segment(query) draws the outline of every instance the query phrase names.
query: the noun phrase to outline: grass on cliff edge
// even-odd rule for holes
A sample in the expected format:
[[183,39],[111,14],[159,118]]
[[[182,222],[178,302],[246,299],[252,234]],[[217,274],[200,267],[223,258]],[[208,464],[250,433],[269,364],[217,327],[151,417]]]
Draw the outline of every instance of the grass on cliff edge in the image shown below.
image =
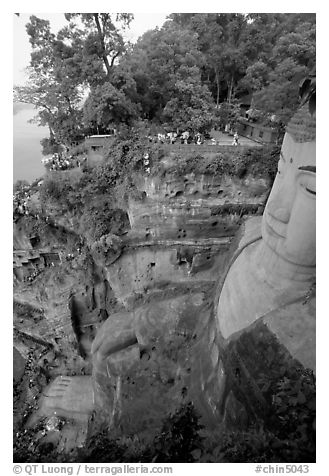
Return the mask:
[[248,174],[257,177],[269,178],[272,184],[275,177],[279,156],[280,148],[276,146],[264,146],[260,148],[248,147],[240,147],[236,148],[230,147],[223,147],[221,150],[211,154],[207,153],[205,154],[192,152],[183,154],[179,153],[175,154],[171,153],[171,157],[169,163],[164,160],[156,162],[151,169],[151,174],[163,176],[169,174],[176,176],[184,176],[192,173],[198,175],[210,175],[214,177],[218,177],[224,175],[234,176],[241,179]]

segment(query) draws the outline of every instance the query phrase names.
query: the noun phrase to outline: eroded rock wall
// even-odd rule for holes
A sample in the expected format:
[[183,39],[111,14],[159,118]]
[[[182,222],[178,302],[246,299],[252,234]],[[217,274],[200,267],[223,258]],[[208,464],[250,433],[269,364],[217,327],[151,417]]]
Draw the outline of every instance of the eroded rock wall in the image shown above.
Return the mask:
[[[37,361],[40,367],[45,368],[48,380],[60,375],[91,374],[91,347],[96,335],[100,335],[105,325],[111,323],[114,336],[124,322],[130,326],[129,313],[133,312],[133,326],[137,342],[126,350],[121,350],[107,362],[111,371],[111,379],[107,382],[108,374],[94,365],[95,399],[105,415],[113,422],[120,422],[127,431],[141,429],[149,424],[140,417],[152,406],[153,427],[158,428],[165,413],[187,401],[194,392],[196,402],[199,394],[207,395],[207,385],[215,385],[212,379],[213,368],[219,365],[220,360],[212,340],[210,349],[195,355],[203,359],[198,378],[201,385],[193,386],[192,369],[191,350],[196,344],[195,330],[200,323],[207,328],[209,303],[218,277],[224,270],[230,245],[245,217],[262,213],[270,185],[268,178],[256,178],[247,175],[241,178],[225,176],[217,179],[204,175],[175,177],[168,175],[162,180],[146,177],[138,185],[143,198],[129,201],[130,230],[120,235],[105,235],[98,241],[93,243],[81,233],[81,223],[76,222],[73,216],[62,217],[56,207],[47,213],[47,217],[23,217],[16,224],[17,233],[15,262],[16,276],[14,292],[15,302],[24,308],[24,312],[15,312],[16,341],[35,342],[43,349]],[[182,331],[182,317],[168,334],[172,316],[181,306],[184,315],[188,315],[189,325]],[[156,345],[152,344],[152,328],[163,335]],[[200,295],[199,305],[192,300]],[[193,306],[186,314],[183,310],[189,309],[189,301]],[[217,382],[218,390],[221,393],[221,382]],[[199,405],[209,405],[209,399]],[[29,313],[24,306],[31,306]]]
[[162,179],[145,177],[143,182],[139,182],[139,190],[145,193],[145,199],[141,202],[130,200],[128,212],[131,227],[140,238],[144,235],[145,239],[162,238],[182,239],[186,238],[197,239],[226,236],[233,236],[240,224],[239,219],[242,215],[261,213],[269,191],[269,180],[265,178],[256,178],[249,175],[240,179],[236,177],[226,176],[215,178],[210,176],[190,174],[182,177],[166,176]]

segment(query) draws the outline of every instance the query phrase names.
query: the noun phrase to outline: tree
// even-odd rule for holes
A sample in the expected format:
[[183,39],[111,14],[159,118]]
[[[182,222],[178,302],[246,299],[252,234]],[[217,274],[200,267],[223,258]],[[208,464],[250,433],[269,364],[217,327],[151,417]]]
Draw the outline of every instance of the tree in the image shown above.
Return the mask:
[[255,94],[255,107],[268,113],[275,114],[282,123],[286,124],[297,109],[299,105],[299,99],[298,86],[302,78],[306,76],[308,72],[307,67],[298,65],[294,60],[287,58],[279,64],[276,67],[269,75],[269,84],[261,90]]
[[253,96],[256,91],[259,91],[268,84],[269,78],[269,69],[268,65],[261,60],[257,60],[247,68],[245,76],[241,80],[239,86],[241,90],[247,89],[249,93]]
[[[120,29],[129,26],[133,15],[126,13],[114,14],[104,13],[66,13],[67,25],[54,35],[48,21],[32,16],[27,26],[32,49],[29,85],[15,89],[16,98],[34,104],[38,110],[38,124],[48,125],[51,142],[69,144],[96,128],[105,132],[112,125],[124,124],[131,125],[135,119],[150,120],[157,124],[167,121],[168,126],[207,130],[210,126],[214,101],[220,114],[228,110],[231,116],[240,97],[250,93],[253,98],[253,105],[268,113],[275,114],[284,122],[293,114],[298,104],[298,86],[301,78],[309,74],[315,64],[315,14],[259,14],[195,13],[171,14],[163,27],[148,31],[133,45],[125,43]],[[222,103],[232,104],[228,107],[218,108]],[[83,108],[81,103],[89,96]]]
[[39,112],[35,120],[39,125],[48,125],[51,140],[68,144],[75,140],[80,133],[81,123],[81,114],[79,110],[79,105],[82,98],[82,91],[79,77],[81,72],[79,62],[74,48],[64,42],[64,39],[59,40],[51,33],[49,21],[40,19],[35,16],[31,16],[30,21],[26,26],[32,47],[31,60],[29,71],[29,79],[27,85],[15,88],[15,99],[24,102],[32,103]]
[[[186,81],[188,85],[191,77],[194,86],[197,76],[201,86],[200,74],[203,58],[199,50],[196,34],[171,21],[167,21],[162,28],[146,32],[124,58],[122,62],[130,72],[134,79],[136,84],[137,101],[141,104],[142,117],[151,120],[163,121],[162,114],[168,102],[173,100],[178,93],[177,102],[181,103],[181,86],[177,87],[180,81]],[[173,108],[173,102],[166,110],[166,121],[172,116],[170,112]],[[200,89],[197,94],[205,95]]]
[[163,111],[163,117],[173,129],[188,130],[195,132],[206,132],[210,130],[212,126],[214,117],[214,103],[210,92],[206,85],[202,85],[197,73],[194,77],[189,76],[183,80],[179,80],[175,83],[175,87],[173,93],[173,98],[168,101]]
[[[268,113],[275,114],[282,123],[286,124],[299,106],[298,86],[302,78],[308,75],[315,66],[315,16],[311,14],[290,14],[282,18],[278,13],[279,17],[274,16],[273,25],[271,36],[276,35],[276,40],[271,52],[266,61],[268,72],[264,66],[260,68],[259,62],[254,64],[245,77],[255,92],[254,97],[254,103],[256,107]],[[256,18],[255,23],[259,24],[259,18]],[[260,19],[264,22],[264,16]]]
[[62,146],[53,139],[49,138],[43,138],[40,142],[40,143],[42,147],[42,154],[45,155],[51,155],[55,153],[59,153],[63,151],[63,150]]
[[68,13],[64,15],[68,21],[79,17],[85,28],[86,35],[84,52],[86,56],[94,56],[94,58],[101,60],[105,68],[107,80],[110,79],[113,67],[117,58],[122,55],[125,50],[125,44],[122,36],[115,23],[119,23],[125,27],[129,25],[133,18],[133,15],[128,13],[120,13],[116,14],[115,21],[112,14],[106,13]]
[[[108,81],[114,67],[115,61],[124,51],[124,41],[111,15],[107,13],[96,13],[94,14],[66,14],[68,24],[55,35],[51,31],[49,21],[41,19],[33,15],[26,27],[32,47],[29,81],[27,86],[15,88],[15,96],[17,100],[34,104],[39,112],[35,121],[41,125],[48,125],[50,134],[50,142],[57,143],[72,144],[84,135],[86,131],[81,107],[83,98],[89,88],[93,90]],[[132,19],[132,15],[123,13],[116,16],[116,20],[121,24],[128,25]]]
[[83,118],[86,125],[91,127],[100,126],[105,130],[121,123],[124,123],[128,125],[132,124],[133,119],[138,118],[138,108],[125,94],[109,82],[105,82],[104,84],[94,87],[84,105],[83,112]]
[[245,15],[239,14],[222,14],[212,13],[210,14],[194,14],[191,16],[185,16],[185,14],[174,14],[170,17],[181,25],[182,21],[191,31],[195,31],[198,36],[198,45],[205,58],[203,68],[203,79],[207,78],[208,84],[212,90],[218,107],[220,101],[226,100],[230,103],[234,98],[237,85],[243,75],[248,64],[248,57],[245,52],[245,31],[247,27],[247,23]]
[[231,130],[235,127],[239,117],[241,117],[241,111],[239,106],[235,100],[230,103],[226,102],[222,102],[216,110],[216,123],[220,128],[224,129],[226,125],[230,125]]
[[[231,103],[237,98],[248,93],[257,93],[261,90],[264,101],[258,101],[258,105],[264,106],[266,111],[274,111],[286,119],[290,113],[290,109],[296,106],[298,82],[306,69],[310,72],[314,65],[315,59],[315,14],[269,14],[265,13],[249,14],[221,14],[215,13],[197,14],[173,14],[169,16],[174,23],[197,34],[198,40],[198,47],[204,58],[202,66],[202,80],[210,88],[217,105],[223,101]],[[288,73],[286,60],[291,60],[292,74]],[[275,111],[273,93],[277,99],[279,108]],[[292,90],[296,91],[292,98],[290,95]],[[283,88],[288,88],[286,95]],[[267,100],[270,105],[266,107]],[[284,105],[287,98],[288,104]]]
[[45,74],[39,74],[31,68],[29,80],[27,85],[15,87],[14,96],[14,100],[33,104],[39,112],[33,121],[40,125],[47,126],[49,129],[50,139],[59,143],[69,144],[77,138],[82,131],[81,118],[81,113],[79,109],[79,105],[81,100],[81,93],[77,88],[73,88],[72,85],[67,86],[64,82],[57,81]]

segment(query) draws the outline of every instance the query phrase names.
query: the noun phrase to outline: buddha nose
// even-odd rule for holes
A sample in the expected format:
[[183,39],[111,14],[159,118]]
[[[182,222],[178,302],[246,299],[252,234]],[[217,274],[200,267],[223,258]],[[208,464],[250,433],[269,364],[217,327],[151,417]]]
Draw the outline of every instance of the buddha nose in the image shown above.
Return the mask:
[[284,223],[288,223],[290,218],[290,212],[288,209],[284,208],[281,207],[281,208],[276,209],[274,215],[275,218],[283,222]]
[[285,207],[281,206],[276,206],[275,202],[273,202],[269,204],[268,211],[274,218],[286,224],[289,222],[290,216],[291,214],[289,209]]

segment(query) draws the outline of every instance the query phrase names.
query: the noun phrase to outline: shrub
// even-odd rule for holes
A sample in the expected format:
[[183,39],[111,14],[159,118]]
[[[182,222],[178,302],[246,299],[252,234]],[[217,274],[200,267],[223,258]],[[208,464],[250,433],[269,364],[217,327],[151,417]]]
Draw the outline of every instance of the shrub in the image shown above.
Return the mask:
[[216,176],[228,175],[235,176],[242,178],[249,173],[254,176],[259,177],[266,177],[273,181],[276,173],[280,150],[277,146],[264,146],[259,148],[254,147],[248,148],[234,148],[224,149],[215,155],[190,154],[184,157],[180,154],[176,154],[173,160],[173,164],[168,167],[158,161],[153,163],[151,171],[152,175],[158,175],[163,176],[166,174],[171,174],[175,176],[181,176],[193,173],[196,174],[202,174]]

